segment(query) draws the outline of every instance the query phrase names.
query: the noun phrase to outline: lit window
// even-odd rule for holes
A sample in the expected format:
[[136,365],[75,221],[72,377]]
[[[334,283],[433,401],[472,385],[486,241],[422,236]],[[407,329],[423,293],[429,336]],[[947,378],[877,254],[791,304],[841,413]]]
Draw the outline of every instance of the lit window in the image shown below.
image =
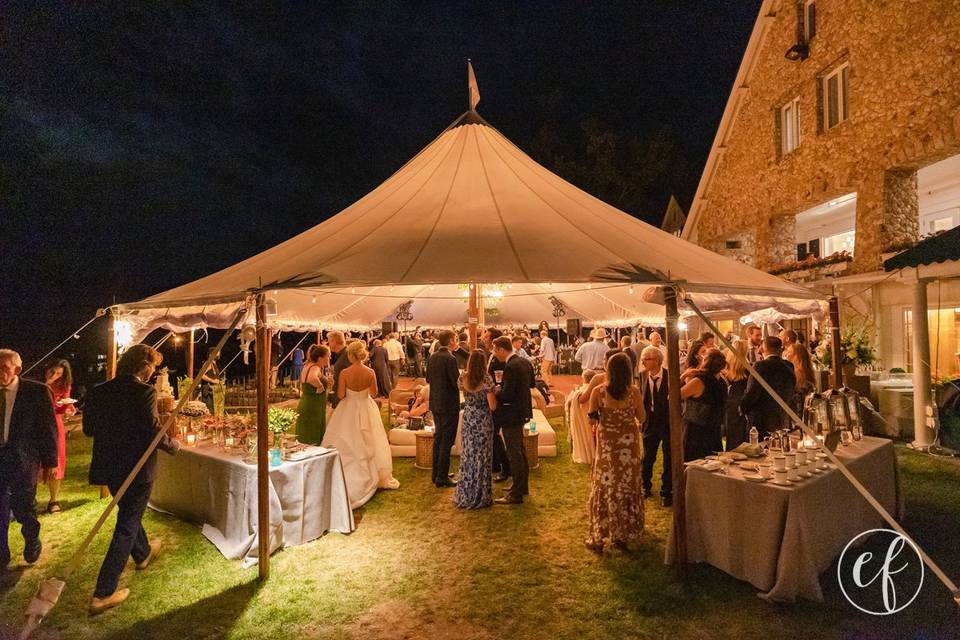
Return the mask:
[[849,65],[845,63],[823,78],[822,94],[823,104],[823,130],[829,129],[848,119]]
[[844,251],[852,255],[854,253],[855,241],[855,230],[850,230],[822,238],[823,255],[827,256]]
[[780,120],[781,130],[781,153],[785,155],[796,149],[800,142],[800,117],[799,98],[796,98],[781,108]]
[[804,12],[803,18],[804,36],[804,41],[809,42],[816,34],[816,5],[815,0],[806,0],[803,10]]

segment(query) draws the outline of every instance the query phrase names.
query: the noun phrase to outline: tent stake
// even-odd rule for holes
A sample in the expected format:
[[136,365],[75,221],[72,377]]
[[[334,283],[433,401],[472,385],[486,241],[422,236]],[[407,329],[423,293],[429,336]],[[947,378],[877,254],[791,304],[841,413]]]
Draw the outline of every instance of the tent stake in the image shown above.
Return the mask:
[[258,543],[258,559],[259,579],[264,580],[269,577],[269,562],[271,533],[270,528],[269,498],[268,441],[269,370],[271,343],[270,332],[266,325],[266,312],[265,295],[261,293],[256,296],[256,339],[257,455]]
[[677,290],[672,287],[663,287],[665,305],[667,354],[669,415],[670,423],[670,449],[673,503],[673,531],[676,554],[675,563],[681,578],[687,578],[687,543],[685,501],[685,487],[682,418],[681,414],[679,340],[678,328],[679,316],[677,301]]

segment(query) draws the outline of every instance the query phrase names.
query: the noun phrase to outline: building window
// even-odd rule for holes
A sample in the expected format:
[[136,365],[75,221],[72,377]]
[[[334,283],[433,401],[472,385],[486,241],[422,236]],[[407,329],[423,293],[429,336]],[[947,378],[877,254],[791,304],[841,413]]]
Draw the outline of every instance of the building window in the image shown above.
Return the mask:
[[[960,373],[960,307],[947,307],[928,309],[928,338],[930,342],[930,358],[931,373],[935,376],[954,376]],[[903,336],[904,368],[909,372],[913,371],[912,351],[913,332],[912,309],[906,307],[903,311]]]
[[816,5],[815,0],[805,0],[803,8],[803,24],[804,42],[808,43],[816,34]]
[[853,255],[855,244],[855,229],[832,235],[822,238],[823,256],[829,256],[835,253],[846,252]]
[[827,130],[848,119],[849,65],[845,63],[823,78],[822,95],[823,129]]
[[799,146],[800,142],[800,114],[799,99],[798,97],[781,107],[780,115],[781,145],[781,154],[784,155],[791,152]]

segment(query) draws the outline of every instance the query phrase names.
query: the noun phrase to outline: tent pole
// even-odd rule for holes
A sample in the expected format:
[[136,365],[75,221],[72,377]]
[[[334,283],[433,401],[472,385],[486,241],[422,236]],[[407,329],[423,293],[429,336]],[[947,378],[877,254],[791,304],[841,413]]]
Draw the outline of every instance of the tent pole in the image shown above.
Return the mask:
[[322,339],[321,330],[318,325],[316,340],[316,343],[318,346],[321,345]]
[[268,413],[269,391],[268,387],[270,374],[269,369],[271,341],[270,333],[266,325],[266,314],[265,295],[261,293],[256,296],[256,338],[257,456],[258,543],[258,560],[259,578],[265,581],[269,576],[269,560],[271,535],[270,526],[269,499],[268,453],[269,444]]
[[[108,336],[107,363],[106,368],[106,380],[109,381],[116,377],[117,367],[118,352],[115,327],[116,317],[116,313],[112,308],[109,313]],[[99,485],[99,497],[102,499],[109,497],[109,492],[108,487],[104,485]]]
[[189,332],[189,339],[186,357],[186,376],[191,379],[194,377],[194,346],[195,330],[191,329]]
[[677,303],[677,290],[672,287],[663,287],[665,304],[669,415],[670,421],[670,446],[673,503],[673,531],[676,554],[675,558],[680,577],[685,578],[687,571],[687,543],[685,501],[685,487],[682,419],[681,413],[679,339],[678,329],[679,315]]
[[838,389],[843,388],[842,359],[840,321],[839,298],[835,295],[829,296],[829,315],[831,326],[831,345],[832,367],[832,387]]
[[478,289],[479,285],[475,283],[470,285],[469,294],[468,317],[469,328],[468,329],[468,336],[469,348],[471,352],[477,348],[478,311]]

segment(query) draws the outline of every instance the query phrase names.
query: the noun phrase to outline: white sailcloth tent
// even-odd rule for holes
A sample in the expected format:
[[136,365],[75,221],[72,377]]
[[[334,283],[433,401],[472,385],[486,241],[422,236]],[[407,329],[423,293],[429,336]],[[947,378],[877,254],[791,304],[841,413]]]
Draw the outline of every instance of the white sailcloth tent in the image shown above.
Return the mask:
[[376,189],[331,218],[279,245],[214,274],[135,303],[119,305],[117,311],[134,325],[136,338],[161,327],[177,331],[204,326],[223,329],[245,298],[255,291],[265,292],[276,305],[267,322],[273,329],[306,331],[320,328],[367,329],[393,319],[399,306],[411,300],[412,324],[435,327],[466,323],[468,283],[481,283],[487,324],[532,323],[552,319],[551,296],[563,304],[568,317],[580,317],[585,323],[615,326],[663,322],[663,308],[657,298],[657,286],[676,285],[703,309],[747,312],[767,308],[786,314],[812,315],[822,312],[815,293],[661,231],[593,197],[540,166],[474,111],[468,111]]

